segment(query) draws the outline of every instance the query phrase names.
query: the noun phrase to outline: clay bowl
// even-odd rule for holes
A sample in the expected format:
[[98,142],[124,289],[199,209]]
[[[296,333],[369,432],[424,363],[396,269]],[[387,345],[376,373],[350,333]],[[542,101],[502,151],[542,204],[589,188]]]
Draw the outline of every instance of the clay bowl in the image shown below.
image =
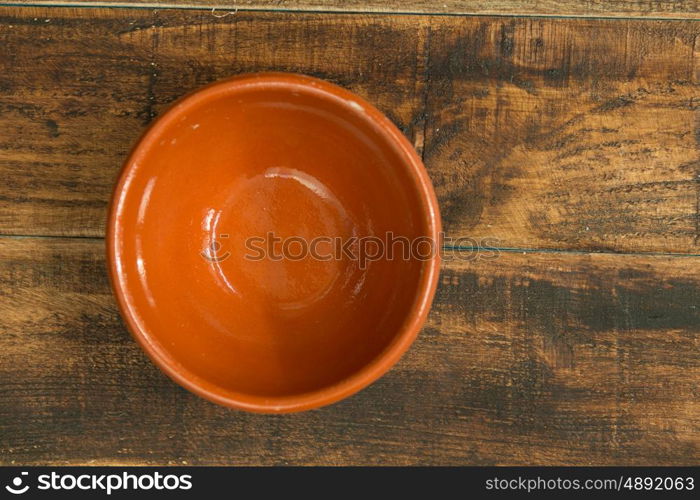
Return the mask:
[[[392,233],[397,237],[438,241],[440,226],[436,197],[420,159],[400,131],[374,107],[348,91],[318,79],[292,74],[253,74],[214,83],[179,100],[148,129],[132,151],[121,172],[110,207],[107,243],[110,276],[120,310],[137,342],[164,372],[184,387],[213,402],[250,411],[275,413],[300,411],[328,404],[353,394],[385,373],[411,345],[426,317],[438,279],[439,251],[426,256],[425,245],[419,255],[382,255],[364,263],[358,256],[359,241]],[[313,255],[303,254],[303,241],[318,241]],[[344,253],[336,243],[354,239]],[[361,254],[367,257],[377,252],[368,248]]]

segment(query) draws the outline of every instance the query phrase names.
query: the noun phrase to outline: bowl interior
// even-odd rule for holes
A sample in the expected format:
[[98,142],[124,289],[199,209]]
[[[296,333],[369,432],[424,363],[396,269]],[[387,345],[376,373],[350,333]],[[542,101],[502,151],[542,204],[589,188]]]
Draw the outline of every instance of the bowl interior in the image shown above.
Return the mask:
[[159,363],[217,399],[269,401],[326,390],[365,369],[410,331],[417,301],[425,294],[425,260],[388,254],[386,245],[380,257],[364,237],[393,235],[411,240],[433,234],[427,204],[409,156],[361,100],[323,88],[315,80],[280,83],[265,79],[215,85],[191,96],[172,108],[148,131],[127,161],[114,201],[111,230],[115,281],[124,311],[141,343]]

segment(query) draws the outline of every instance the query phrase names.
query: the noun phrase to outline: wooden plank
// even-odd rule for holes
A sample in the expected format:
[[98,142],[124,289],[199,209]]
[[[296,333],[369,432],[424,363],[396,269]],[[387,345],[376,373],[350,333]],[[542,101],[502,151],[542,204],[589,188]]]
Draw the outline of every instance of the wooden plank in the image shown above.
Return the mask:
[[496,258],[448,258],[429,322],[410,351],[386,377],[346,401],[313,412],[281,416],[252,415],[215,406],[179,389],[151,364],[128,335],[119,317],[105,274],[102,240],[47,238],[0,238],[0,463],[207,464],[700,464],[699,332],[700,328],[698,257],[503,252]]
[[[163,8],[175,6],[181,8],[216,8],[224,13],[230,10],[286,10],[346,12],[411,13],[428,13],[451,14],[561,16],[608,17],[690,18],[697,19],[700,15],[700,2],[696,0],[575,0],[442,0],[438,1],[424,0],[342,0],[219,0],[107,0],[103,1],[83,0],[76,0],[72,3],[100,6],[121,5],[136,5]],[[19,4],[59,5],[66,3],[56,0],[15,0]]]
[[103,236],[106,205],[117,171],[129,148],[147,122],[174,99],[196,87],[225,76],[248,71],[281,70],[310,73],[348,87],[376,103],[420,146],[426,141],[426,163],[437,187],[447,234],[452,237],[494,238],[500,246],[624,251],[699,253],[698,101],[699,27],[693,22],[629,21],[246,13],[217,18],[209,12],[78,9],[3,8],[0,20],[0,38],[7,49],[0,57],[0,176],[0,234]]
[[0,234],[30,235],[103,236],[107,204],[116,175],[130,147],[150,120],[173,100],[201,85],[235,74],[267,70],[299,72],[318,76],[352,89],[375,103],[411,137],[422,128],[422,120],[425,20],[410,17],[345,15],[244,13],[220,18],[206,11],[150,11],[122,9],[60,9],[0,8],[0,151]]
[[432,22],[425,157],[440,200],[446,233],[452,237],[490,238],[502,247],[659,252],[700,253],[700,215],[698,211],[700,195],[700,26],[692,22],[626,22],[598,20],[507,19],[451,19]]

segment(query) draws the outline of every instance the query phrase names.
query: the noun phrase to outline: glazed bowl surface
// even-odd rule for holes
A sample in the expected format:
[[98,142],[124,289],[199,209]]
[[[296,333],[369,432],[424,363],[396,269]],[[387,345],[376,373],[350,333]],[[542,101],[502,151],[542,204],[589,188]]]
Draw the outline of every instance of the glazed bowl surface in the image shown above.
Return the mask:
[[[107,242],[109,272],[121,313],[136,340],[163,371],[187,389],[216,403],[251,411],[276,413],[306,410],[337,401],[370,384],[390,368],[413,341],[426,318],[438,279],[440,221],[434,192],[421,160],[401,132],[379,111],[359,97],[328,82],[301,75],[270,73],[240,76],[211,84],[180,99],[157,119],[141,137],[122,168],[110,207]],[[393,255],[388,249],[389,237],[395,238]]]

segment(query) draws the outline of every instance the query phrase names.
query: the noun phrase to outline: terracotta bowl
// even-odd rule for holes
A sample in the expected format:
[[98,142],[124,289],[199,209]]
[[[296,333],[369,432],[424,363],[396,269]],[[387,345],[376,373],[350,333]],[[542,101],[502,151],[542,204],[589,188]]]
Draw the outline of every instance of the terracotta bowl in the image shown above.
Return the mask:
[[[138,343],[164,372],[184,387],[213,402],[255,412],[293,412],[321,406],[348,397],[385,373],[411,344],[426,318],[438,279],[440,252],[392,255],[363,247],[365,241],[391,234],[398,238],[438,241],[440,225],[436,198],[422,162],[401,132],[375,108],[348,91],[318,79],[292,74],[251,74],[214,83],[179,100],[148,129],[132,151],[121,172],[110,207],[107,244],[110,275],[121,312]],[[304,253],[303,244],[317,241],[314,254]]]

